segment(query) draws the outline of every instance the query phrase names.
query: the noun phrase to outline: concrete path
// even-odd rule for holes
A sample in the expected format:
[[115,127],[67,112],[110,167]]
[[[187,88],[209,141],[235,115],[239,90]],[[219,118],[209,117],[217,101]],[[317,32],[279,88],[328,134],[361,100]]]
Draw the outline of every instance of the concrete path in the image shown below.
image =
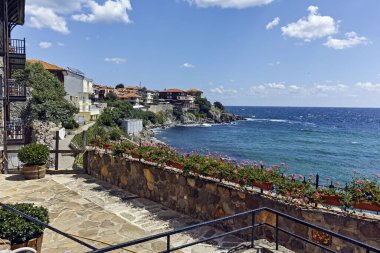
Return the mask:
[[[62,150],[69,150],[71,149],[69,145],[76,134],[81,133],[86,130],[91,126],[94,124],[94,121],[83,126],[82,127],[79,131],[75,131],[75,134],[66,135],[64,139],[59,141],[59,149]],[[71,154],[59,154],[59,169],[62,170],[72,170],[75,160],[75,156]]]

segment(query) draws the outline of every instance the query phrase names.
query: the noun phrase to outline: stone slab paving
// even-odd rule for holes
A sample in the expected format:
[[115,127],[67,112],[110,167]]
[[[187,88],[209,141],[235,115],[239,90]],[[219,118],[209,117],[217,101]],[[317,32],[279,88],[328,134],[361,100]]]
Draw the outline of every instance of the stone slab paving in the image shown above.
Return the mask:
[[[95,179],[90,176],[81,174],[82,175],[47,175],[44,179],[25,181],[21,175],[0,175],[0,201],[4,203],[24,202],[37,204],[49,209],[50,225],[65,232],[112,244],[120,243],[171,230],[200,222],[188,216],[178,213],[150,200],[139,198],[132,194],[116,188],[104,182]],[[58,234],[45,229],[43,249],[43,253],[63,252],[67,253],[88,252],[88,249]],[[231,236],[213,241],[209,244],[203,244],[190,247],[177,252],[191,253],[206,252],[228,252],[231,248],[241,244],[244,240]],[[171,238],[171,246],[178,246],[196,240],[207,238],[221,232],[211,227],[206,227],[189,232],[176,235]],[[157,240],[134,247],[130,247],[126,250],[118,250],[112,252],[158,252],[166,249],[166,240]],[[100,242],[83,240],[98,248],[108,246]],[[252,252],[261,252],[262,247],[258,245],[257,250]]]

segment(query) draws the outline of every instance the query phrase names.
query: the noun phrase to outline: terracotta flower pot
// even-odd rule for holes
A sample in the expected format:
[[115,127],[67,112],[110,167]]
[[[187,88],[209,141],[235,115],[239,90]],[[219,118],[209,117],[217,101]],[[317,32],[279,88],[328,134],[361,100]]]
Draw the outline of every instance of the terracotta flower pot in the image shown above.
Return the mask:
[[260,183],[252,181],[251,182],[251,186],[253,186],[264,190],[268,190],[268,191],[273,189],[273,183],[267,182]]
[[354,203],[353,206],[356,209],[365,210],[369,211],[380,212],[380,205],[376,203],[364,202],[356,202],[358,203]]
[[166,163],[170,166],[181,170],[185,169],[184,168],[184,165],[180,163],[170,160]]
[[19,248],[26,247],[34,248],[37,252],[37,253],[41,253],[42,243],[43,239],[43,235],[40,236],[40,237],[32,239],[26,242],[20,244],[16,244],[11,246],[11,250],[14,250]]
[[337,195],[321,195],[321,199],[323,200],[324,204],[336,206],[341,206],[342,204],[341,199],[342,201],[342,197]]

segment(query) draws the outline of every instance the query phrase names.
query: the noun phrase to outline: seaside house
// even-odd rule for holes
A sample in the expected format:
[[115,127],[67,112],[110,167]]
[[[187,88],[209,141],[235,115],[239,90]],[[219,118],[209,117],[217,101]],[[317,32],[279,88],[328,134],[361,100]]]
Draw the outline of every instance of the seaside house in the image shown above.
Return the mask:
[[26,60],[25,39],[16,39],[12,37],[12,30],[18,25],[23,25],[25,20],[25,0],[12,1],[8,0],[2,0],[0,3],[0,104],[1,102],[0,111],[1,120],[0,118],[0,144],[16,145],[25,143],[25,131],[24,124],[18,115],[12,115],[13,109],[17,107],[16,104],[25,103],[26,99],[26,89],[25,85],[15,82],[11,77],[13,72],[18,69],[24,69]]
[[202,97],[203,91],[200,90],[195,88],[192,88],[188,90],[187,89],[186,93],[191,96],[196,97]]
[[63,84],[64,84],[64,77],[67,73],[66,74],[66,69],[63,68],[58,66],[41,60],[33,59],[28,59],[27,62],[32,63],[40,63],[43,67],[44,69],[49,71],[51,73]]
[[131,92],[129,93],[117,93],[116,95],[118,99],[129,102],[130,104],[134,106],[139,105],[142,101],[141,96],[135,93]]
[[64,76],[64,83],[65,89],[67,93],[66,99],[71,102],[79,108],[79,113],[77,119],[79,122],[96,120],[99,117],[100,111],[98,106],[93,104],[90,99],[90,96],[93,92],[93,83],[91,79],[85,77],[84,73],[76,69],[71,68],[67,68],[67,75]]
[[99,101],[104,101],[104,100],[108,93],[113,92],[115,92],[115,88],[109,86],[103,85],[95,85],[94,83],[93,88],[93,96],[92,96],[94,101],[98,102]]
[[165,89],[161,91],[159,91],[159,99],[164,102],[175,103],[179,101],[180,101],[180,99],[187,96],[187,94],[185,91],[178,89],[173,88],[171,89]]

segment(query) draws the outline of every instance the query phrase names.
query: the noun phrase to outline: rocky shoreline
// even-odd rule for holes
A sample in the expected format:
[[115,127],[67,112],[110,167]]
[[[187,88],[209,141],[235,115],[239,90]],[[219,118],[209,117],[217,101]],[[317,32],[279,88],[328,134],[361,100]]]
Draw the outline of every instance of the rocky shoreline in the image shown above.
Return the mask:
[[165,129],[173,127],[195,127],[199,126],[204,127],[210,127],[216,124],[231,124],[236,121],[246,120],[244,117],[230,113],[222,111],[216,108],[214,108],[208,112],[207,118],[196,118],[194,114],[189,113],[182,115],[180,120],[175,119],[173,115],[169,115],[166,120],[163,124],[153,124],[145,127],[140,136],[144,142],[145,141],[167,145],[165,142],[158,140],[155,136],[154,129]]

